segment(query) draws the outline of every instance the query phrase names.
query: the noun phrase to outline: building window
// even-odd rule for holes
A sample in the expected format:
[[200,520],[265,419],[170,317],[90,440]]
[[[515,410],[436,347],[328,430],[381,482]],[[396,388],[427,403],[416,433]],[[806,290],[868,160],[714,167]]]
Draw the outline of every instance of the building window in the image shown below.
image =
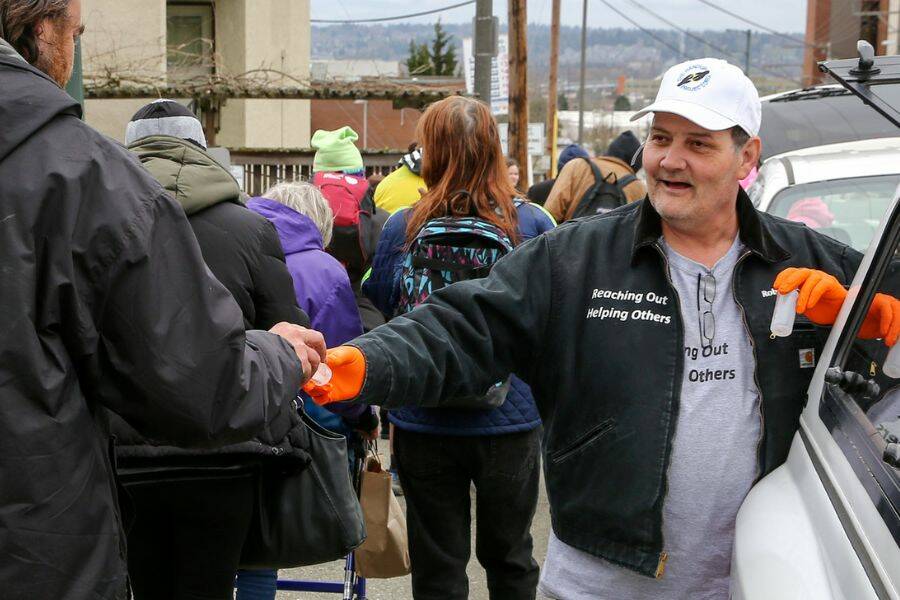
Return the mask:
[[167,69],[169,80],[183,82],[191,80],[204,80],[215,73],[214,50],[214,17],[212,4],[199,2],[189,3],[177,3],[169,2],[167,6],[167,27],[166,31],[167,45]]

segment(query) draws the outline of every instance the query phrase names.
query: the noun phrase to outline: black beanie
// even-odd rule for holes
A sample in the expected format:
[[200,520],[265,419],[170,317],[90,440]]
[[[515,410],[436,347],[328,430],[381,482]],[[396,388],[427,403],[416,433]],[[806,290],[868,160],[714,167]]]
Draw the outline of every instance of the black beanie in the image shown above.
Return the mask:
[[180,138],[194,143],[202,148],[207,149],[207,144],[201,123],[189,109],[181,104],[172,100],[160,99],[144,106],[136,112],[127,126],[126,133],[126,144],[130,145],[140,139],[155,135],[165,135]]
[[607,150],[606,155],[617,158],[634,167],[635,172],[640,170],[642,165],[641,155],[635,156],[641,146],[641,143],[635,134],[630,130],[626,130],[613,140]]

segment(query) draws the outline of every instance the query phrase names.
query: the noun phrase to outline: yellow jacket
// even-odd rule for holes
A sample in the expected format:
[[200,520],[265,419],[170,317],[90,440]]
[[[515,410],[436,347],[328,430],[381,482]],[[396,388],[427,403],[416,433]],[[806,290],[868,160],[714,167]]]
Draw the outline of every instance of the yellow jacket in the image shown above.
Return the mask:
[[426,187],[423,179],[409,169],[406,165],[402,165],[384,178],[375,191],[374,200],[377,207],[391,213],[415,204],[421,197],[419,190]]

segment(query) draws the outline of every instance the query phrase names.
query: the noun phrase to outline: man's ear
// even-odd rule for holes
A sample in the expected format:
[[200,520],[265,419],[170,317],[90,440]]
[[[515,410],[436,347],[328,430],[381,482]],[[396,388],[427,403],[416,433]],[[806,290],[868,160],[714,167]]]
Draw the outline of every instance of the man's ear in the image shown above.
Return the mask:
[[757,136],[749,139],[739,151],[741,163],[738,172],[738,176],[739,180],[746,178],[750,173],[758,164],[761,153],[761,139]]

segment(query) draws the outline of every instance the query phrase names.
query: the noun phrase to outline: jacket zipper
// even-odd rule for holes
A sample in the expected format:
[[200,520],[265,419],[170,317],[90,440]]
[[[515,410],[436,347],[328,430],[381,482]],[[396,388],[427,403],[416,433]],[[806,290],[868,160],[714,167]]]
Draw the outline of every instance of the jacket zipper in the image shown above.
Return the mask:
[[663,551],[662,553],[661,551],[657,569],[654,575],[655,579],[661,579],[664,575],[665,568],[668,557],[667,552]]
[[765,435],[765,419],[763,407],[763,396],[761,387],[758,378],[757,369],[758,361],[756,344],[748,323],[746,317],[746,313],[744,307],[738,299],[737,288],[738,267],[752,252],[748,250],[743,254],[739,258],[735,265],[732,280],[732,291],[734,299],[740,309],[743,324],[749,339],[752,351],[754,361],[753,376],[757,390],[758,398],[758,403],[757,410],[759,414],[760,422],[760,434],[757,444],[756,452],[757,464],[757,472],[753,481],[753,485],[760,479],[762,472],[761,450],[763,439]]
[[[675,316],[679,326],[678,333],[679,362],[677,372],[677,388],[673,389],[673,394],[678,394],[678,401],[673,412],[674,423],[671,427],[673,431],[677,421],[680,403],[680,394],[683,378],[684,336],[683,332],[684,326],[680,312],[681,300],[670,274],[669,263],[664,251],[657,241],[652,244],[661,256],[664,266],[664,272],[667,282],[675,300]],[[664,576],[665,566],[668,559],[668,554],[663,548],[659,555],[655,578],[660,579]],[[668,489],[667,473],[664,474],[665,488],[663,492],[662,504],[664,508]],[[667,451],[671,452],[670,446],[674,437],[674,430],[668,441]],[[662,545],[664,549],[665,541],[661,523]]]

